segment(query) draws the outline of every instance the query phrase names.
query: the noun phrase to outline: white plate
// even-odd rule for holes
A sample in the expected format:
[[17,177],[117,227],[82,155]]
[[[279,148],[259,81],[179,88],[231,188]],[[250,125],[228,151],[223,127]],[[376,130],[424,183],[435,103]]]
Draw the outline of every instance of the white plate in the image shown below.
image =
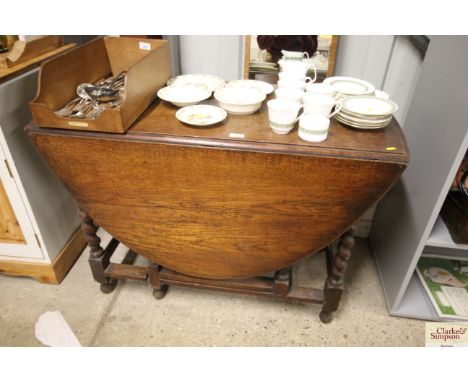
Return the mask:
[[380,116],[380,115],[376,116],[372,116],[366,115],[357,114],[341,109],[339,112],[342,116],[347,117],[351,119],[353,119],[371,122],[377,122],[386,120],[392,117],[393,115],[394,114]]
[[381,123],[386,122],[389,120],[391,120],[393,115],[385,116],[386,117],[363,116],[352,114],[347,113],[345,110],[341,109],[338,114],[343,118],[344,118],[357,123]]
[[332,77],[326,78],[323,82],[333,87],[337,93],[340,93],[353,96],[358,95],[366,95],[373,94],[375,90],[375,86],[366,81],[351,77],[335,76],[337,77]]
[[190,86],[168,86],[159,90],[157,94],[159,98],[180,107],[186,106],[193,105],[197,103],[210,97],[212,92],[204,87]]
[[341,101],[342,107],[345,110],[357,115],[366,116],[381,116],[383,117],[388,116],[394,113],[398,110],[397,104],[390,100],[386,100],[381,98],[377,98],[373,96],[361,96],[355,97],[347,98]]
[[386,122],[373,125],[352,122],[348,120],[344,119],[337,114],[334,118],[335,118],[340,122],[344,124],[355,128],[362,129],[366,129],[371,130],[383,128],[387,126],[391,122],[391,118],[390,120]]
[[181,75],[170,79],[167,83],[168,86],[175,85],[190,85],[200,87],[205,87],[212,92],[217,90],[221,88],[225,85],[225,81],[221,78],[213,75],[195,74],[188,74],[186,75]]
[[227,116],[226,111],[219,107],[210,105],[194,105],[185,107],[177,111],[176,118],[180,121],[190,125],[197,126],[209,126],[220,122],[224,120]]
[[268,94],[272,93],[274,89],[273,85],[270,84],[266,82],[257,80],[235,80],[233,81],[229,81],[225,86],[225,87],[232,88],[253,88],[261,91],[268,95]]
[[250,67],[259,68],[272,69],[277,69],[277,64],[275,63],[267,62],[253,61],[251,62],[250,63]]
[[340,121],[344,123],[350,124],[361,127],[382,127],[387,125],[391,122],[391,118],[387,120],[376,123],[370,122],[366,122],[356,121],[345,118],[338,114],[337,119]]

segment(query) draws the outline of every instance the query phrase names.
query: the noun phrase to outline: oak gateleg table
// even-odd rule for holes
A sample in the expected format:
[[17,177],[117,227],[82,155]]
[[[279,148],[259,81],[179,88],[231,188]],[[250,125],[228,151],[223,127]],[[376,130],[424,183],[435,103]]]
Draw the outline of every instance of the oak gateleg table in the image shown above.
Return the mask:
[[[275,134],[269,127],[266,105],[253,115],[229,115],[226,120],[212,127],[197,128],[184,125],[175,118],[176,108],[163,102],[154,102],[126,133],[120,134],[28,126],[26,131],[52,170],[78,202],[84,235],[91,249],[89,261],[94,279],[100,284],[102,292],[111,292],[119,279],[148,280],[156,298],[163,298],[169,286],[186,286],[323,304],[320,316],[321,322],[330,322],[342,296],[344,275],[354,242],[352,226],[366,210],[378,201],[399,177],[409,163],[409,153],[402,130],[394,118],[387,128],[372,131],[354,129],[332,120],[328,139],[320,143],[307,143],[298,138],[296,129],[286,135]],[[291,267],[296,261],[326,249],[328,276],[322,289],[291,287]],[[111,256],[120,241],[132,250],[121,264],[111,263]],[[105,249],[96,233],[99,225],[114,237]],[[148,267],[132,265],[136,253],[148,259]]]

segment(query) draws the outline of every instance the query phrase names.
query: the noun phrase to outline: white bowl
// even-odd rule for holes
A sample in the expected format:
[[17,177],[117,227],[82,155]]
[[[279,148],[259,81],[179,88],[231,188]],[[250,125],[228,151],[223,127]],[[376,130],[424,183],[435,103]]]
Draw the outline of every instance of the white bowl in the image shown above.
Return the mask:
[[180,75],[174,78],[171,78],[167,83],[168,86],[189,86],[206,87],[212,92],[221,88],[225,86],[225,81],[221,78],[213,75],[197,74],[186,74],[184,75]]
[[203,87],[193,86],[173,85],[175,86],[168,86],[161,89],[157,92],[158,97],[165,101],[169,102],[177,106],[182,107],[194,105],[210,97],[212,92],[208,89]]
[[273,92],[274,88],[271,84],[264,81],[256,80],[234,80],[226,83],[225,87],[246,88],[254,88],[263,92],[268,95],[269,94]]
[[215,99],[217,100],[220,107],[232,114],[240,114],[238,115],[253,114],[260,108],[263,101],[266,97],[265,93],[257,89],[249,88],[226,87],[216,91],[214,94]]

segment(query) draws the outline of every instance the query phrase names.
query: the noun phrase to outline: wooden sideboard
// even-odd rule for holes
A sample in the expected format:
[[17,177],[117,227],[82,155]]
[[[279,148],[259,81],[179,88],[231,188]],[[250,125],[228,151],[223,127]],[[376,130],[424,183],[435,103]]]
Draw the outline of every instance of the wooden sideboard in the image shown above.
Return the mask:
[[[27,131],[51,169],[76,198],[81,208],[82,226],[91,249],[90,262],[94,277],[104,292],[112,291],[117,278],[130,278],[149,281],[155,292],[155,297],[162,297],[168,285],[191,286],[288,299],[323,303],[321,320],[329,323],[333,311],[337,309],[343,286],[343,278],[353,241],[350,227],[368,208],[379,200],[405,169],[409,156],[404,136],[395,120],[385,129],[374,131],[354,130],[333,120],[328,140],[314,144],[299,140],[296,130],[287,135],[277,135],[269,128],[266,104],[255,114],[246,116],[230,115],[224,122],[209,128],[192,128],[175,119],[176,108],[163,102],[155,102],[125,134],[115,134],[42,128],[28,126]],[[341,237],[337,250],[328,250],[328,277],[323,290],[291,289],[291,266],[301,258],[318,252]],[[125,260],[123,264],[112,264],[110,258],[118,240],[150,261],[149,267],[135,267]],[[97,225],[101,226],[116,239],[105,249],[100,247],[100,241],[96,234]],[[275,275],[271,280],[261,276],[273,271]]]

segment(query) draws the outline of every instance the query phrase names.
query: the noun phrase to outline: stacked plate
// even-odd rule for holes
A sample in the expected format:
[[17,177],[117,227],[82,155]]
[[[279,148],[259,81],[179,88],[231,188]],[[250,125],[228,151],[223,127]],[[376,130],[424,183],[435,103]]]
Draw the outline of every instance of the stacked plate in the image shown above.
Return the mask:
[[398,106],[392,101],[371,96],[356,96],[343,99],[340,102],[342,106],[340,111],[334,116],[337,120],[351,127],[362,129],[377,129],[385,127],[389,124],[394,113],[398,110]]
[[330,85],[334,89],[335,93],[335,98],[339,100],[349,97],[360,96],[373,95],[375,91],[375,87],[368,82],[357,78],[349,77],[337,76],[335,77],[330,77],[325,79],[322,83]]
[[267,62],[255,61],[251,61],[249,66],[251,70],[264,71],[269,71],[276,72],[277,70],[277,64],[275,63]]

